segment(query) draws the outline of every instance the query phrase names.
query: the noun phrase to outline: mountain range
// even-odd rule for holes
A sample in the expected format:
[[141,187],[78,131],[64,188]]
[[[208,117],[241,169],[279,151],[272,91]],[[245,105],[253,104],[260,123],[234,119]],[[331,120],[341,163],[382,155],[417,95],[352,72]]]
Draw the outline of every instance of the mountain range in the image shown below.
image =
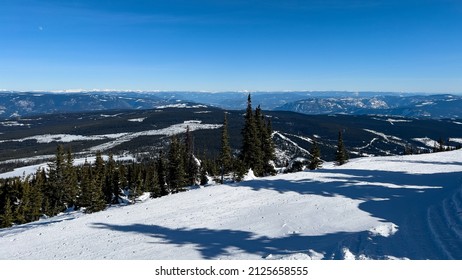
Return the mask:
[[379,92],[348,92],[334,91],[324,92],[304,91],[272,92],[221,92],[217,93],[207,92],[168,91],[164,92],[118,91],[95,91],[53,92],[20,92],[6,91],[0,92],[0,119],[57,113],[82,112],[128,109],[150,109],[162,106],[188,106],[192,103],[217,107],[229,110],[239,110],[245,108],[247,94],[252,93],[253,105],[260,105],[263,110],[290,111],[306,114],[386,115],[423,118],[461,118],[462,96],[451,94],[439,94],[435,95],[423,94],[410,94]]

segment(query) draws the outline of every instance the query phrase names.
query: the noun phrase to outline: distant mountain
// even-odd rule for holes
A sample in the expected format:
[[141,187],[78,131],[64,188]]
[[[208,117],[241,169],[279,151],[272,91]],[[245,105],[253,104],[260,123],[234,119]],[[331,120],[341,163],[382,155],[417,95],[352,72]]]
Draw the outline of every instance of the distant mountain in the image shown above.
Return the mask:
[[216,93],[208,92],[172,91],[160,92],[124,91],[84,91],[45,92],[0,92],[0,119],[57,113],[88,112],[109,110],[152,109],[161,106],[181,106],[186,107],[201,104],[229,110],[240,110],[245,108],[248,94],[252,93],[252,101],[254,106],[260,105],[263,110],[273,110],[290,111],[307,114],[339,114],[360,115],[365,114],[436,118],[457,118],[462,117],[462,96],[456,95],[431,95],[419,94],[414,95],[386,92],[306,91],[270,92],[220,92]]
[[458,118],[462,117],[462,96],[454,95],[428,95],[408,96],[382,95],[384,96],[327,98],[315,97],[288,103],[274,109],[277,110],[290,111],[307,114],[339,114],[360,115],[364,114],[375,115],[389,115],[409,117],[444,118]]
[[154,94],[135,92],[106,92],[72,92],[54,93],[46,92],[42,93],[36,92],[0,92],[0,118],[11,118],[36,115],[59,113],[86,112],[109,110],[138,109],[150,109],[163,106],[186,104],[176,99],[165,99]]

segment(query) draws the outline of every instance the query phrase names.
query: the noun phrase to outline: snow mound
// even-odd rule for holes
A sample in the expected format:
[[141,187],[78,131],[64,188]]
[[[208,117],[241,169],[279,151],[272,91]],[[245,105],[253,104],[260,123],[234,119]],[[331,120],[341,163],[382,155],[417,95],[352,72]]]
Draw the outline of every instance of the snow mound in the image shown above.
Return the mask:
[[249,169],[247,173],[243,178],[242,181],[246,181],[255,180],[257,177],[254,173],[252,169]]
[[379,236],[388,237],[395,234],[398,230],[398,226],[392,223],[383,223],[369,230],[373,236]]

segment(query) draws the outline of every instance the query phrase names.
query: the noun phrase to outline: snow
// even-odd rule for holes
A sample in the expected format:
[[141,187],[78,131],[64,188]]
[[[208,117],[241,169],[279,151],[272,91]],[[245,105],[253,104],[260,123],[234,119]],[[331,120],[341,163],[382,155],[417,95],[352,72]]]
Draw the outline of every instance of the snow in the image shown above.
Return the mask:
[[449,138],[450,143],[451,142],[460,143],[462,144],[462,138]]
[[[439,147],[439,143],[438,142],[427,137],[422,137],[424,138],[413,138],[412,140],[422,143],[426,146],[431,148],[438,147]],[[443,145],[443,148],[451,148],[453,147],[449,146]],[[452,142],[457,142],[458,139],[456,138],[451,138],[455,141]]]
[[369,132],[378,136],[381,136],[384,140],[388,141],[395,140],[401,141],[402,139],[398,137],[389,135],[387,135],[383,133],[368,129],[363,129],[368,132]]
[[20,123],[17,121],[2,121],[4,122],[0,122],[1,125],[4,126],[8,127],[17,126],[25,126],[25,124]]
[[270,259],[300,259],[462,259],[462,218],[460,214],[462,210],[462,150],[448,152],[407,156],[379,157],[353,159],[342,167],[326,162],[321,170],[284,174],[271,177],[258,178],[248,174],[247,180],[240,183],[208,186],[156,199],[144,197],[145,201],[128,206],[113,206],[104,211],[91,214],[72,212],[48,219],[0,230],[0,259]]
[[179,104],[174,104],[158,106],[156,107],[157,109],[174,108],[207,108],[207,106],[205,105],[199,105],[201,104],[195,105],[189,105],[185,103],[177,103]]
[[137,118],[133,119],[128,119],[128,121],[133,122],[142,122],[147,118]]
[[399,122],[412,122],[412,120],[402,119],[395,119],[389,118],[385,121],[387,121],[392,125],[394,125],[394,123]]
[[112,148],[125,142],[131,141],[131,140],[141,136],[150,136],[159,135],[170,136],[185,132],[188,126],[191,131],[207,129],[217,129],[221,127],[221,124],[202,124],[202,122],[197,120],[189,120],[179,124],[172,125],[166,128],[154,130],[150,130],[132,133],[126,133],[120,137],[117,137],[115,140],[90,148],[90,151],[103,151]]
[[[301,151],[306,153],[306,154],[310,155],[310,153],[305,149],[301,147],[296,143],[284,135],[283,134],[283,133],[276,131],[274,131],[272,135],[273,138],[276,134],[278,136],[287,142],[291,144],[297,148]],[[308,141],[309,138],[306,138],[302,140]],[[298,136],[296,137],[302,138],[302,137]],[[306,137],[303,137],[304,138]]]
[[86,136],[81,135],[63,134],[52,134],[36,135],[24,138],[18,139],[14,139],[4,140],[0,141],[0,143],[7,142],[22,142],[30,140],[34,140],[38,143],[47,143],[56,142],[67,143],[75,141],[90,141],[110,139],[116,139],[123,136],[128,133],[117,133],[115,134],[94,135]]

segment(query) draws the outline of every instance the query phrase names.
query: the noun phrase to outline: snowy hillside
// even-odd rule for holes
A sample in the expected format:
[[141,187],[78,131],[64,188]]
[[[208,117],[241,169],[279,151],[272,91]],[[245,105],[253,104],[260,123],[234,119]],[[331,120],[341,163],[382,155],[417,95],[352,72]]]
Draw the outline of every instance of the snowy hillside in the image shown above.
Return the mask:
[[209,186],[124,207],[113,207],[105,211],[92,214],[70,213],[49,219],[0,230],[0,259],[262,259],[393,259],[397,258],[422,259],[462,259],[462,150],[450,152],[410,156],[362,158],[354,160],[341,167],[325,164],[324,169],[250,180],[237,184]]

